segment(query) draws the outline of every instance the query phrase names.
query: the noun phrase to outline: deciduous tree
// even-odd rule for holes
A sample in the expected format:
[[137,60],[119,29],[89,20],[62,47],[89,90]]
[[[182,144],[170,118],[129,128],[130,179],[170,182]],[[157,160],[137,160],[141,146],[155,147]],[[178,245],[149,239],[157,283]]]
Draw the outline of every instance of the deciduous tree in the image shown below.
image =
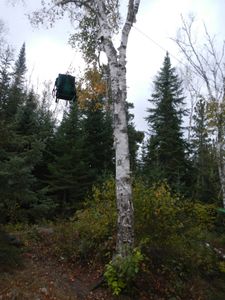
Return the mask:
[[216,151],[213,139],[210,138],[209,129],[209,121],[207,115],[207,111],[206,102],[203,97],[200,97],[195,107],[195,111],[193,117],[194,124],[193,125],[193,134],[191,138],[193,155],[192,157],[193,167],[193,185],[192,194],[194,198],[206,202],[212,202],[218,199],[219,191],[219,176],[216,161]]
[[217,49],[216,39],[211,37],[205,25],[204,28],[205,37],[203,41],[203,45],[200,45],[194,35],[193,28],[195,24],[193,16],[187,21],[182,16],[182,26],[175,41],[181,50],[189,65],[189,67],[203,82],[206,93],[207,105],[210,106],[210,112],[209,116],[211,120],[211,126],[214,130],[216,137],[217,160],[220,180],[223,198],[223,205],[225,208],[225,157],[224,153],[225,147],[225,116],[224,112],[225,104],[225,79],[224,62],[225,64],[224,50],[225,45],[224,41],[220,50]]
[[84,36],[81,39],[81,48],[86,54],[92,48],[92,55],[96,49],[100,49],[105,52],[108,59],[110,74],[111,95],[113,104],[114,128],[114,142],[116,154],[115,162],[116,166],[116,191],[118,215],[117,252],[122,256],[126,256],[133,247],[134,240],[133,219],[133,211],[129,151],[127,128],[126,107],[127,90],[126,79],[126,60],[127,46],[129,34],[133,24],[136,20],[136,16],[139,8],[140,0],[128,0],[128,5],[126,18],[121,31],[121,41],[118,49],[114,43],[113,36],[119,28],[119,0],[95,0],[91,1],[79,0],[60,0],[56,1],[52,1],[53,5],[51,10],[44,8],[41,13],[35,12],[33,20],[39,21],[43,21],[43,14],[49,18],[50,24],[54,21],[56,17],[60,15],[59,8],[63,10],[68,9],[72,14],[72,16],[79,26],[80,34]]

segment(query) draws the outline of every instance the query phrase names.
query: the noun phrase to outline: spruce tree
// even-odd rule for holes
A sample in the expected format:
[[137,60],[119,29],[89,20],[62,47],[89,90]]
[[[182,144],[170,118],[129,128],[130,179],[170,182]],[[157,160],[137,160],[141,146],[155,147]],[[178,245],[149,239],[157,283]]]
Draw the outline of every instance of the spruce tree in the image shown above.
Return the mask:
[[18,58],[15,63],[13,77],[13,86],[14,86],[18,89],[22,89],[24,88],[25,78],[24,76],[27,70],[26,63],[26,49],[25,44],[24,42],[20,50]]
[[7,118],[10,122],[13,120],[17,112],[19,107],[24,103],[26,94],[25,81],[25,75],[27,70],[26,65],[26,59],[25,44],[23,44],[20,50],[19,55],[15,63],[12,76],[12,82],[10,87],[10,91],[8,100],[6,104]]
[[9,47],[8,46],[4,52],[2,50],[0,57],[0,113],[1,121],[5,120],[6,116],[6,107],[9,96],[9,92],[11,79],[11,75],[12,75],[10,71],[11,66],[13,57],[11,48]]
[[186,145],[183,137],[182,126],[182,118],[185,113],[184,106],[184,99],[182,87],[182,83],[171,64],[169,54],[167,53],[164,60],[163,65],[158,74],[154,83],[154,91],[149,101],[151,106],[147,111],[149,114],[147,120],[151,134],[147,144],[147,148],[145,161],[149,162],[145,166],[145,170],[153,180],[158,179],[166,179],[171,186],[172,187],[179,191],[182,189],[187,166],[185,155],[185,149]]
[[110,115],[110,112],[105,109],[105,105],[102,97],[86,101],[85,107],[83,110],[83,118],[82,122],[84,142],[83,145],[83,149],[88,167],[88,171],[92,179],[92,185],[104,175],[113,173],[114,169],[113,159],[114,155],[113,146],[113,138],[112,119]]
[[39,186],[43,188],[46,187],[46,181],[49,175],[48,165],[53,161],[54,145],[53,147],[54,139],[54,132],[56,125],[56,120],[53,113],[50,108],[50,101],[52,101],[52,95],[50,95],[48,89],[46,85],[42,95],[38,100],[38,104],[36,114],[36,124],[37,126],[35,130],[37,138],[42,144],[42,158],[35,166],[34,173],[38,180]]
[[84,199],[90,185],[90,175],[88,172],[88,168],[83,151],[83,139],[80,122],[80,113],[77,104],[72,104],[69,109],[69,112],[65,111],[63,117],[62,121],[56,132],[54,141],[52,145],[52,153],[54,160],[49,163],[48,189],[51,196],[58,205],[58,213],[65,215],[71,214],[76,209],[80,206],[80,201]]
[[0,194],[2,214],[1,216],[3,222],[10,221],[10,222],[27,221],[35,221],[48,215],[49,210],[55,207],[48,197],[46,197],[46,192],[43,187],[39,182],[39,179],[35,173],[36,167],[43,160],[44,141],[40,139],[39,132],[40,127],[38,122],[37,105],[37,99],[32,90],[26,97],[24,105],[19,108],[14,121],[8,132],[8,138],[3,145],[2,153],[0,163]]
[[131,103],[127,103],[127,111],[128,129],[129,147],[130,157],[130,161],[132,173],[137,171],[138,163],[138,154],[139,146],[142,142],[144,138],[144,132],[136,130],[134,122],[133,123],[134,116],[129,110],[134,108],[134,105]]
[[192,195],[195,199],[200,200],[206,202],[212,202],[218,199],[219,191],[219,177],[217,165],[216,150],[212,140],[210,139],[209,134],[209,125],[207,113],[206,102],[201,96],[196,105],[195,109],[195,113],[193,117],[194,123],[193,129],[192,144],[192,148],[193,154],[192,158],[193,166],[193,175],[194,183],[192,191]]

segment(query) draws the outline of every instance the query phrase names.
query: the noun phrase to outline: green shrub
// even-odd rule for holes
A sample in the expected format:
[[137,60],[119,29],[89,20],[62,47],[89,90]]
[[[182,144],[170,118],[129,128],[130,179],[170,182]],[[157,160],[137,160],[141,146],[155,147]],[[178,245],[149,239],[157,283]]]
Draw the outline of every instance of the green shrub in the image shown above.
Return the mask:
[[105,182],[102,186],[93,188],[92,194],[86,202],[86,208],[77,212],[74,218],[74,225],[76,229],[79,234],[81,241],[79,246],[79,250],[80,256],[88,256],[89,253],[95,253],[104,257],[105,256],[109,257],[114,249],[113,243],[114,244],[116,228],[116,214],[115,191],[115,187],[114,180],[111,179]]
[[[114,294],[118,294],[134,280],[139,268],[143,271],[165,279],[167,294],[162,297],[169,298],[178,295],[181,299],[188,281],[194,278],[205,278],[223,271],[223,265],[219,263],[214,253],[205,243],[210,241],[210,235],[213,231],[215,220],[215,210],[213,205],[207,205],[186,200],[181,196],[172,194],[168,186],[164,183],[149,187],[137,181],[133,185],[133,194],[135,222],[136,247],[140,248],[143,256],[138,252],[134,252],[124,260],[117,256],[106,268],[105,277]],[[116,227],[117,219],[115,195],[115,185],[114,180],[110,179],[100,186],[93,188],[92,194],[86,201],[84,209],[78,211],[70,221],[57,224],[54,229],[53,244],[55,254],[66,259],[77,261],[78,259],[86,261],[91,258],[97,258],[104,262],[108,262],[115,253]],[[144,256],[144,263],[140,264]]]
[[60,256],[70,260],[86,260],[89,258],[98,258],[103,261],[108,261],[112,256],[112,254],[115,249],[116,216],[115,199],[115,187],[114,180],[110,179],[100,186],[93,188],[92,195],[86,200],[84,209],[77,211],[73,218],[67,222],[56,224],[55,228],[55,232],[53,237],[54,241],[54,251],[57,256]]
[[210,233],[214,228],[215,218],[216,214],[214,205],[207,205],[196,202],[192,202],[182,198],[178,195],[173,195],[168,186],[164,183],[150,187],[146,187],[142,182],[135,182],[133,190],[134,194],[135,230],[137,242],[142,245],[142,249],[143,253],[147,259],[147,264],[148,271],[168,279],[166,281],[176,295],[182,295],[185,283],[189,279],[195,277],[205,278],[218,272],[217,258],[212,250],[206,246],[206,242],[210,239]]
[[130,287],[131,284],[136,277],[138,273],[140,268],[139,267],[142,260],[143,262],[143,256],[140,251],[139,249],[134,249],[133,253],[124,258],[118,255],[116,255],[112,261],[108,264],[106,266],[106,270],[104,274],[105,277],[107,281],[108,285],[112,290],[114,295],[119,295],[125,288]]

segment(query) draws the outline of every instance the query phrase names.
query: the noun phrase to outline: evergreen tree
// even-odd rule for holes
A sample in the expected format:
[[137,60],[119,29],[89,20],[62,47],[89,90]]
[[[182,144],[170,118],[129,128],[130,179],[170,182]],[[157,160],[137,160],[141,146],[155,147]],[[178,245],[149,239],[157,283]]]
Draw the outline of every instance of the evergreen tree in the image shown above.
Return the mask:
[[7,157],[7,150],[10,139],[12,135],[12,124],[6,122],[6,104],[8,100],[9,96],[10,84],[11,76],[10,71],[12,59],[12,54],[11,50],[8,48],[4,51],[2,50],[0,54],[0,161],[6,157]]
[[18,58],[15,62],[14,68],[12,76],[12,81],[10,89],[8,100],[6,104],[7,119],[11,122],[14,118],[16,114],[19,107],[24,103],[26,95],[25,86],[25,74],[27,69],[26,66],[26,61],[25,44],[23,44],[20,51]]
[[13,80],[13,86],[17,88],[18,89],[22,89],[24,88],[25,78],[24,76],[27,70],[26,63],[26,55],[25,44],[24,42],[20,50],[18,58],[15,63],[14,69]]
[[88,167],[88,172],[92,180],[93,184],[104,175],[108,174],[112,174],[114,170],[113,159],[114,155],[113,144],[113,138],[112,119],[109,111],[105,109],[103,100],[98,98],[94,100],[90,100],[86,101],[85,107],[83,110],[83,118],[82,122],[83,130],[83,135],[84,139],[83,148],[84,153]]
[[133,121],[134,117],[134,115],[130,113],[129,109],[133,109],[134,107],[135,106],[131,103],[127,103],[127,112],[128,128],[129,148],[130,154],[130,158],[131,168],[132,172],[135,172],[137,170],[138,162],[138,157],[137,159],[138,154],[139,146],[142,142],[144,138],[144,134],[142,131],[138,131],[135,129],[135,125]]
[[96,67],[86,69],[83,80],[81,79],[79,95],[79,100],[82,111],[82,125],[84,141],[83,149],[89,168],[89,172],[92,178],[92,184],[97,180],[101,179],[103,175],[114,173],[114,163],[113,136],[112,117],[110,107],[110,101],[106,84],[102,74]]
[[78,207],[88,192],[97,181],[101,180],[104,176],[112,173],[114,168],[112,117],[105,103],[105,97],[106,85],[96,67],[92,69],[87,69],[83,77],[77,85],[77,89],[79,97],[79,102],[75,105],[71,105],[69,111],[65,112],[61,123],[56,133],[53,152],[55,159],[49,166],[50,175],[48,180],[51,193],[58,203],[61,203],[65,213],[65,207],[67,207],[69,213]]
[[53,143],[54,139],[54,132],[56,124],[56,121],[53,115],[54,115],[50,108],[50,99],[52,102],[52,95],[50,95],[48,89],[46,85],[41,98],[38,102],[36,117],[37,129],[36,127],[37,136],[38,140],[42,142],[42,158],[35,166],[34,173],[38,180],[39,186],[43,188],[46,187],[46,181],[49,175],[48,165],[53,161],[53,156],[52,154],[54,151]]
[[2,213],[2,221],[4,222],[8,221],[12,222],[25,221],[34,221],[40,218],[48,215],[48,211],[55,206],[53,204],[46,196],[46,192],[39,183],[36,175],[34,171],[38,163],[42,160],[43,156],[44,143],[39,137],[39,127],[37,115],[37,100],[35,95],[32,90],[26,98],[24,105],[20,107],[15,117],[15,120],[11,128],[10,134],[6,144],[4,146],[4,153],[0,162],[0,193]]
[[1,121],[6,118],[6,107],[9,96],[9,92],[11,79],[11,74],[10,70],[12,61],[13,58],[11,49],[8,46],[5,51],[1,53],[0,58],[0,113]]
[[[155,181],[155,178],[166,179],[171,186],[177,190],[181,190],[184,183],[184,178],[186,173],[187,163],[185,157],[185,149],[186,145],[183,138],[182,127],[182,117],[185,113],[184,106],[184,99],[182,87],[182,83],[171,64],[168,52],[167,53],[161,69],[154,82],[154,91],[150,100],[152,107],[147,110],[149,114],[147,118],[146,118],[152,134],[148,141],[145,161],[149,162],[145,166],[145,170]],[[156,176],[157,173],[160,176]]]
[[10,131],[11,135],[5,148],[5,155],[0,162],[0,192],[1,214],[2,222],[8,221],[13,222],[30,221],[34,220],[36,216],[32,209],[35,208],[38,202],[37,194],[35,193],[34,186],[36,180],[32,173],[35,162],[40,159],[40,150],[38,144],[29,145],[24,137],[18,134],[14,131]]
[[219,177],[217,165],[216,154],[216,150],[209,136],[208,129],[209,128],[208,123],[206,104],[203,98],[201,96],[196,105],[195,109],[195,113],[193,117],[194,122],[193,131],[194,133],[192,138],[193,158],[193,164],[194,170],[193,174],[194,184],[192,191],[192,194],[195,199],[210,202],[216,201],[214,200],[218,198],[219,190]]
[[16,129],[21,135],[28,136],[33,136],[37,134],[38,132],[37,108],[38,105],[36,95],[35,95],[33,90],[31,90],[25,98],[24,105],[20,107],[16,116]]
[[24,85],[26,68],[25,59],[25,45],[23,45],[18,58],[16,62],[12,74],[11,71],[12,52],[8,47],[5,52],[1,52],[0,81],[0,181],[0,196],[1,222],[12,221],[33,221],[48,215],[49,210],[53,208],[54,206],[46,195],[45,185],[43,181],[43,173],[47,170],[42,167],[47,165],[44,155],[49,138],[53,133],[53,123],[44,111],[43,107],[39,105],[37,96],[32,90],[27,94],[26,89]]
[[82,146],[83,144],[83,137],[81,133],[80,119],[80,115],[77,104],[72,104],[68,112],[64,112],[64,116],[55,136],[55,140],[52,146],[53,148],[52,155],[54,155],[54,161],[49,164],[49,178],[48,176],[49,193],[58,205],[58,212],[61,214],[71,214],[80,205],[80,201],[83,200],[90,186],[90,176],[88,173],[88,167],[84,155]]

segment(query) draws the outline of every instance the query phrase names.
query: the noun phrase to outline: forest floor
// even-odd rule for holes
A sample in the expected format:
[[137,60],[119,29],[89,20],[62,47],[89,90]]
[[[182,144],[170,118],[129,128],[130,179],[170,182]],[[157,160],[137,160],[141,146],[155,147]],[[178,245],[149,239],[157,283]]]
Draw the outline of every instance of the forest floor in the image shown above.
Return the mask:
[[[145,273],[139,276],[135,284],[134,292],[129,291],[129,297],[126,293],[119,296],[113,296],[111,291],[103,281],[104,265],[89,258],[85,263],[80,261],[74,263],[67,261],[64,257],[55,255],[54,248],[58,246],[53,241],[51,232],[52,228],[42,229],[42,236],[37,235],[37,230],[30,229],[31,237],[24,236],[24,232],[12,232],[18,239],[21,243],[20,247],[22,259],[20,264],[14,268],[10,267],[0,271],[0,300],[102,300],[163,300],[167,299],[192,300],[224,300],[225,290],[223,280],[218,278],[209,282],[193,279],[187,284],[190,288],[186,296],[178,297],[166,297],[167,293],[162,293],[167,288],[166,279],[159,275],[154,274],[153,278]],[[205,297],[203,291],[211,288],[211,297]],[[149,285],[154,292],[149,292]]]
[[95,264],[81,265],[79,264],[75,265],[67,262],[62,258],[58,259],[49,253],[51,253],[50,249],[46,249],[46,242],[43,247],[42,243],[35,243],[27,247],[23,247],[23,257],[21,266],[9,271],[0,273],[0,300],[66,300],[89,299],[105,299],[110,300],[114,298],[108,288],[104,285],[94,289],[93,288],[101,279],[101,275],[103,271],[103,266]]

